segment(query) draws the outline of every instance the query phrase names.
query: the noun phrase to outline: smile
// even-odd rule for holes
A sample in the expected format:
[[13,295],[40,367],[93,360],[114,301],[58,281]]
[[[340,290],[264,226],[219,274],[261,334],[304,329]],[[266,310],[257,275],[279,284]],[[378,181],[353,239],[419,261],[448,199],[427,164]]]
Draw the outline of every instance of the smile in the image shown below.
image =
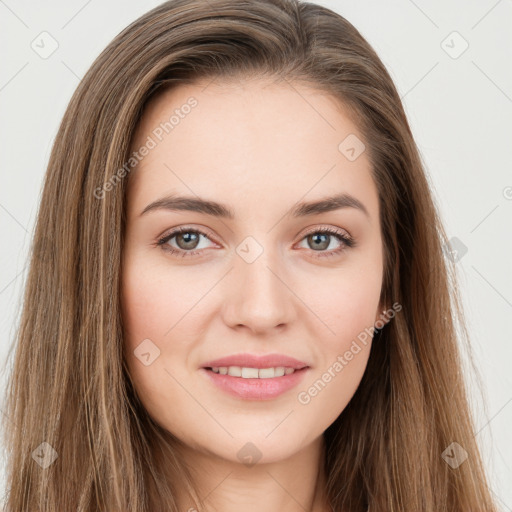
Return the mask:
[[270,400],[278,397],[298,386],[310,369],[308,366],[301,369],[297,369],[286,367],[253,368],[249,367],[228,366],[230,367],[215,367],[201,368],[200,372],[207,378],[209,383],[213,384],[216,388],[236,398],[246,400]]
[[258,378],[262,379],[280,377],[294,373],[295,369],[288,367],[253,368],[249,367],[230,366],[228,367],[216,367],[210,368],[213,372],[234,377],[239,377],[247,379],[252,378]]

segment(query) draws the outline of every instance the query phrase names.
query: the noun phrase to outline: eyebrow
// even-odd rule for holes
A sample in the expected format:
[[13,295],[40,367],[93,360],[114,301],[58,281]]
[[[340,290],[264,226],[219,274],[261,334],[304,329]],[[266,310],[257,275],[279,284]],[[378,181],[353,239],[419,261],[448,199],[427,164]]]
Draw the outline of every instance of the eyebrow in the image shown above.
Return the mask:
[[[141,213],[140,216],[152,211],[164,210],[175,211],[190,211],[226,219],[236,219],[233,211],[226,205],[213,201],[191,196],[174,196],[170,195],[159,199],[147,205]],[[345,208],[354,208],[360,210],[369,218],[368,211],[362,202],[353,196],[345,193],[342,193],[311,202],[302,202],[295,205],[290,212],[292,217],[302,217],[309,216]]]

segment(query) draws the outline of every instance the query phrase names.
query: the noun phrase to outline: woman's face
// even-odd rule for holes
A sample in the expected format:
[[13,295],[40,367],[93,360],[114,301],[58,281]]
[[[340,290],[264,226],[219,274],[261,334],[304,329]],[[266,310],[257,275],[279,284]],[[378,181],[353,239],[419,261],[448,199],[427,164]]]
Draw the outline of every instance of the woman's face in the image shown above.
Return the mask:
[[[379,303],[383,273],[383,259],[377,192],[360,132],[332,97],[298,83],[277,85],[258,80],[234,83],[184,85],[155,97],[146,108],[132,145],[141,160],[130,175],[127,196],[127,222],[122,281],[122,302],[125,331],[125,354],[131,377],[142,403],[157,423],[195,450],[229,460],[271,462],[286,458],[316,440],[344,409],[362,380],[372,340],[368,334],[385,306]],[[306,206],[339,195],[335,206]],[[233,356],[233,360],[213,362]]]

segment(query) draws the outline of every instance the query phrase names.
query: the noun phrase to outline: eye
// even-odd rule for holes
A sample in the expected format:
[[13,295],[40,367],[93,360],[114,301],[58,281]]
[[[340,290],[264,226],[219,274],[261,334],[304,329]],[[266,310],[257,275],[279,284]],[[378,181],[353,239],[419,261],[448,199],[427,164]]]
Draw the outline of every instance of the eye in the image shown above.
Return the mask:
[[[343,230],[332,228],[316,228],[305,235],[304,239],[307,244],[313,247],[313,252],[319,253],[314,257],[329,257],[338,255],[348,248],[355,247],[355,241],[348,233]],[[341,244],[337,249],[326,251],[323,250],[331,246],[331,242],[333,238],[337,239],[338,243]]]
[[[355,240],[346,232],[342,230],[333,228],[316,228],[305,235],[303,239],[313,247],[312,251],[318,253],[315,257],[327,257],[337,255],[347,249],[355,246]],[[172,231],[157,241],[156,245],[161,247],[165,251],[177,256],[186,257],[190,257],[200,253],[206,247],[200,247],[200,242],[201,236],[210,241],[209,235],[201,230],[185,227],[181,227]],[[332,238],[336,239],[340,245],[337,249],[325,251],[331,244]],[[172,244],[173,239],[177,239],[173,242],[178,245]]]
[[[163,250],[172,254],[181,256],[182,257],[186,257],[193,256],[201,251],[195,249],[204,249],[199,246],[201,237],[209,239],[207,234],[200,230],[183,227],[179,227],[157,241],[157,246],[161,246]],[[169,243],[176,237],[175,243],[178,244],[178,248]]]

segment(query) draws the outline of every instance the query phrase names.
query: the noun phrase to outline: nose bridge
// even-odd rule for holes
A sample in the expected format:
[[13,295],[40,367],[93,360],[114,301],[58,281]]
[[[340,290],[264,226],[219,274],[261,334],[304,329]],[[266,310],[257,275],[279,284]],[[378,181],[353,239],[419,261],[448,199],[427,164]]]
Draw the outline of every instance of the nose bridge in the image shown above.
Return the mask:
[[[291,318],[292,304],[292,295],[285,283],[286,279],[282,271],[284,267],[279,260],[277,247],[271,248],[264,247],[263,243],[248,235],[236,248],[236,254],[231,280],[232,291],[229,295],[231,301],[227,305],[227,321],[233,326],[244,325],[255,331],[263,331],[289,322]],[[266,237],[267,241],[272,237]]]

